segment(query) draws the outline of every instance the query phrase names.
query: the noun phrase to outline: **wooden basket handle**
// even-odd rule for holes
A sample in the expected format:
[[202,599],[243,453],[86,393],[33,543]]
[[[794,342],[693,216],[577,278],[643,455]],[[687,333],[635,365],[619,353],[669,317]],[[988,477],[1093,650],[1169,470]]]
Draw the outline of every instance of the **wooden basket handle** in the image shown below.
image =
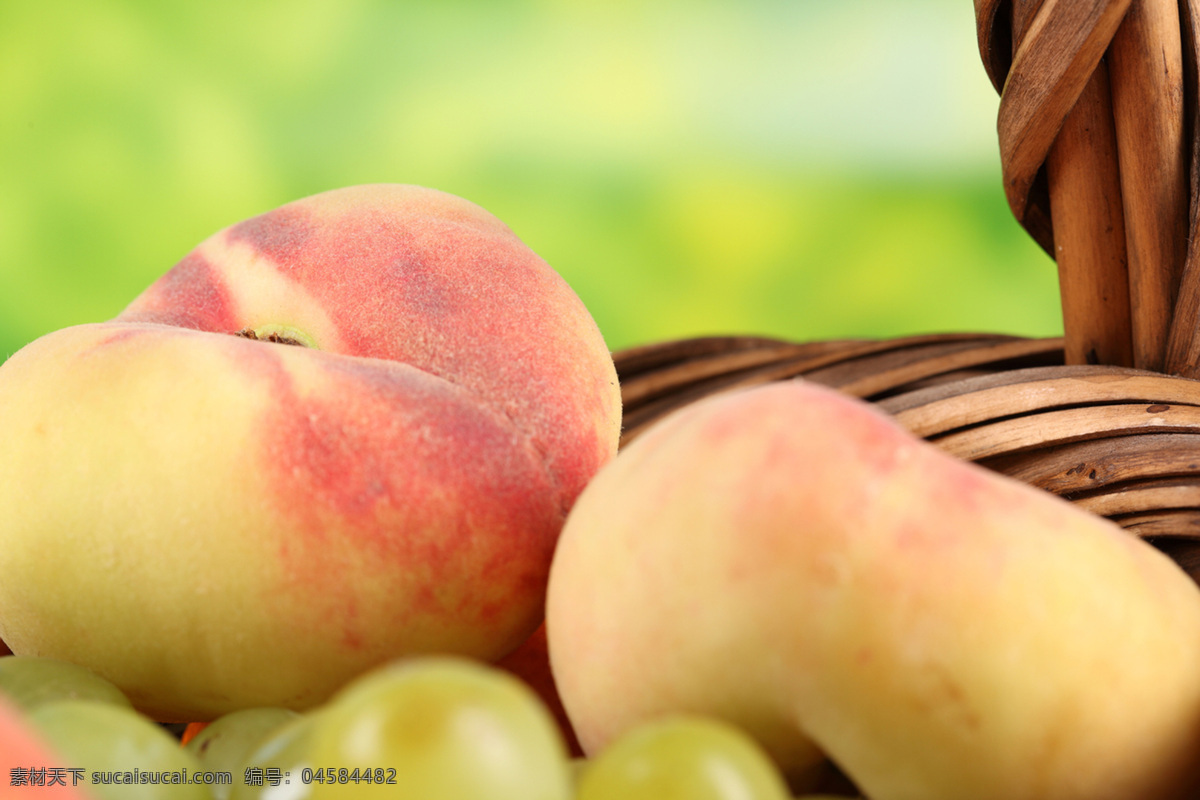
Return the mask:
[[1192,0],[975,0],[980,55],[999,96],[998,134],[1005,190],[1012,213],[1058,264],[1067,364],[1100,363],[1200,377],[1200,254],[1195,236],[1198,189],[1196,143],[1198,36],[1200,21]]

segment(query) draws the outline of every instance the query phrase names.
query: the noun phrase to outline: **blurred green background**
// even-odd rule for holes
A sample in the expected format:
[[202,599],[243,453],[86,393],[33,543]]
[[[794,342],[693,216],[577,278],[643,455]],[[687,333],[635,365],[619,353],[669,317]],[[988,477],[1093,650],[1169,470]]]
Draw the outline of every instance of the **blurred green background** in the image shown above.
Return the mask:
[[344,185],[382,181],[425,184],[463,196],[494,212],[564,275],[588,305],[613,349],[674,337],[744,333],[807,339],[969,330],[1055,336],[1061,329],[1054,264],[1014,222],[1003,199],[995,134],[997,99],[979,60],[970,0],[814,0],[529,2],[338,0],[212,0],[179,4],[132,0],[0,0],[0,359],[53,328],[109,318],[211,232],[299,197]]

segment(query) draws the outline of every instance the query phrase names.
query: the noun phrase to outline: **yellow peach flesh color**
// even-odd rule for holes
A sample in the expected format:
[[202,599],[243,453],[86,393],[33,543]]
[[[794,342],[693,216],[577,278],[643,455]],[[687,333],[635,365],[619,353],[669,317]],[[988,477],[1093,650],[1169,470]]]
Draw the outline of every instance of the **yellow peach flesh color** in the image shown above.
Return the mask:
[[562,700],[585,750],[592,754],[642,721],[673,712],[711,713],[747,728],[794,775],[828,754],[873,800],[1034,800],[1141,800],[1200,796],[1200,590],[1176,564],[1131,534],[1046,493],[956,460],[915,438],[869,405],[814,385],[791,381],[702,401],[661,422],[630,445],[591,482],[569,516],[551,570],[547,622],[550,656]]

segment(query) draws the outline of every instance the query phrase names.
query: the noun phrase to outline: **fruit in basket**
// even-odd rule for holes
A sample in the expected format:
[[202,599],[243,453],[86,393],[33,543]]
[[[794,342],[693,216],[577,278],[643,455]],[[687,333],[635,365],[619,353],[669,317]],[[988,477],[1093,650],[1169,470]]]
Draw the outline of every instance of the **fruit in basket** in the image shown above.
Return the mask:
[[563,800],[571,797],[571,779],[565,745],[551,715],[529,687],[504,671],[465,659],[430,657],[400,660],[357,679],[336,695],[312,730],[310,756],[315,766],[334,765],[312,785],[312,798],[388,797],[393,798],[470,798],[474,800]]
[[49,702],[67,699],[86,699],[128,706],[131,702],[116,686],[87,669],[70,662],[45,657],[8,655],[0,657],[0,694],[20,708],[28,710]]
[[767,800],[788,800],[791,796],[780,772],[759,744],[738,728],[718,720],[701,717],[679,716],[650,721],[625,733],[583,767],[578,783],[577,800]]
[[318,194],[230,227],[207,239],[110,322],[64,328],[29,344],[0,367],[0,635],[17,653],[60,657],[89,667],[124,690],[137,707],[160,719],[196,722],[245,706],[309,707],[364,670],[400,654],[437,651],[495,660],[519,645],[539,623],[549,562],[565,513],[592,474],[616,452],[621,399],[611,356],[591,316],[563,279],[493,216],[462,198],[411,186],[373,185]]
[[583,756],[582,749],[573,730],[556,688],[549,660],[548,644],[545,625],[541,624],[523,644],[495,664],[499,668],[511,673],[531,687],[554,717],[572,756]]
[[702,713],[724,718],[753,733],[785,769],[794,774],[827,753],[871,799],[912,798],[1180,798],[1200,795],[1200,590],[1178,566],[1145,542],[1057,497],[948,456],[867,404],[813,384],[786,382],[703,400],[667,417],[623,450],[587,487],[569,516],[552,567],[546,607],[550,656],[560,694],[586,752],[593,754],[634,726],[667,713]]
[[195,757],[181,747],[175,739],[158,725],[131,709],[97,701],[65,700],[41,706],[29,713],[29,720],[68,767],[79,770],[79,785],[86,789],[87,796],[105,800],[212,800],[208,787],[196,774],[203,770]]
[[[259,746],[286,725],[300,717],[298,712],[276,707],[257,707],[237,710],[221,716],[183,744],[185,750],[194,755],[206,771],[230,773],[235,782],[243,776],[245,762]],[[227,800],[230,796],[234,783],[222,784],[209,787],[214,800]]]
[[274,731],[249,753],[240,766],[232,772],[233,783],[229,795],[230,800],[266,800],[283,797],[293,800],[306,800],[311,797],[313,781],[304,779],[312,777],[314,768],[310,755],[312,731],[324,710],[314,710],[302,714]]

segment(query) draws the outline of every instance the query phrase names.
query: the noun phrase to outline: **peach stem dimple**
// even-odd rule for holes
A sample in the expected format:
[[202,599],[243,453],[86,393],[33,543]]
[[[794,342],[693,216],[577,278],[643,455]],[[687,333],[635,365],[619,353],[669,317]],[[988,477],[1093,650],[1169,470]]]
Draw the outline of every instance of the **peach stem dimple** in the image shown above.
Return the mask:
[[277,325],[264,325],[256,329],[247,327],[237,331],[234,335],[254,340],[312,348],[315,348],[315,344],[309,336],[294,328]]

